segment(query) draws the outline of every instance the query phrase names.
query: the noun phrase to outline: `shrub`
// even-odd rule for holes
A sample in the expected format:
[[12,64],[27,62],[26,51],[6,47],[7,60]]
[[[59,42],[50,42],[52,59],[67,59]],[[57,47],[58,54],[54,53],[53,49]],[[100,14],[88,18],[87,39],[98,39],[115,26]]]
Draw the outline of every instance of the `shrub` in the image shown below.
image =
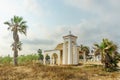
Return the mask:
[[0,57],[0,63],[3,64],[10,64],[12,61],[12,57],[8,56],[4,57]]
[[34,55],[30,54],[31,55],[25,55],[27,56],[22,55],[18,57],[18,61],[19,63],[23,63],[30,62],[38,60],[38,58],[39,56],[35,54]]

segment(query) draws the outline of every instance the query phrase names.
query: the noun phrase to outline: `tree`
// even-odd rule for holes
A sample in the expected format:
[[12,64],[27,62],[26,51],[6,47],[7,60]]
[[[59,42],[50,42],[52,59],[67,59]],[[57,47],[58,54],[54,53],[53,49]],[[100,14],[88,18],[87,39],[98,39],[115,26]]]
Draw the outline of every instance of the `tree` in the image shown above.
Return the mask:
[[40,49],[39,48],[37,52],[38,52],[39,59],[42,60],[43,60],[42,50]]
[[12,50],[14,51],[13,59],[14,57],[14,64],[15,66],[18,65],[17,59],[18,55],[18,50],[21,50],[21,46],[22,44],[20,40],[19,39],[19,34],[17,33],[21,33],[25,35],[26,35],[26,30],[27,28],[26,21],[24,21],[22,17],[16,16],[15,16],[12,18],[10,19],[12,20],[4,22],[4,24],[8,25],[8,27],[9,25],[8,30],[11,30],[13,34],[13,39],[14,41],[11,46],[12,46]]
[[47,54],[45,59],[48,61],[50,58],[49,54],[48,56]]
[[90,51],[88,46],[86,46],[80,45],[80,51],[84,56],[83,55],[85,62],[86,60],[86,55],[87,57]]
[[120,56],[117,50],[118,48],[116,44],[115,44],[111,41],[107,39],[103,39],[101,43],[99,44],[94,44],[95,48],[94,46],[95,54],[95,55],[99,55],[100,53],[101,57],[101,61],[103,64],[106,71],[112,71],[116,70],[117,64],[120,59]]

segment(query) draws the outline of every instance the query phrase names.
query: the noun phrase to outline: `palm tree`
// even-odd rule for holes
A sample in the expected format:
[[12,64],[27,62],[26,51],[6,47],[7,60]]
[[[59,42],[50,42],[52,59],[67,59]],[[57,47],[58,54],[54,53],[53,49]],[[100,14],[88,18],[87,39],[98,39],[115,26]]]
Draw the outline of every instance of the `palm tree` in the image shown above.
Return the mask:
[[[101,50],[99,44],[94,44],[94,46],[92,52],[93,54],[94,52],[94,59],[95,61],[95,57],[100,55],[101,57],[100,51],[101,53]],[[102,58],[101,61],[102,63]]]
[[119,55],[117,51],[117,45],[113,43],[114,42],[107,40],[109,39],[103,39],[101,43],[99,44],[94,44],[95,47],[94,48],[95,52],[94,50],[95,54],[95,55],[99,55],[100,53],[101,57],[101,62],[103,63],[104,67],[106,70],[110,70],[110,71],[115,69],[117,67],[117,63],[119,59],[118,55]]
[[80,45],[80,52],[84,55],[83,58],[84,56],[84,61],[86,61],[86,55],[87,57],[90,51],[88,46],[86,46]]
[[21,50],[21,46],[22,44],[20,40],[19,42],[19,37],[18,32],[21,33],[25,34],[26,36],[26,30],[27,26],[26,25],[26,21],[23,21],[23,18],[18,16],[14,16],[13,18],[10,19],[12,20],[4,22],[4,24],[8,25],[8,27],[9,25],[8,30],[11,30],[13,34],[13,39],[14,41],[11,46],[12,46],[12,50],[14,51],[14,57],[13,55],[14,59],[14,65],[18,65],[17,59],[18,55],[18,50]]

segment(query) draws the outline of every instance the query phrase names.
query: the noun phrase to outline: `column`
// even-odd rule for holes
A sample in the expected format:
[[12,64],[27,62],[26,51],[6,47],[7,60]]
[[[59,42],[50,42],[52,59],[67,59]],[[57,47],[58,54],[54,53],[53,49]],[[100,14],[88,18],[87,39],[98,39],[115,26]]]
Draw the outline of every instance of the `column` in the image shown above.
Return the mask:
[[66,64],[66,45],[64,40],[63,47],[63,57],[62,55],[63,58],[62,63],[65,64]]
[[68,41],[68,64],[72,64],[72,42],[70,38]]
[[84,51],[83,55],[84,63],[86,62],[86,55]]
[[55,60],[53,56],[53,61],[52,59],[53,62],[53,66],[55,64]]
[[59,51],[58,58],[58,65],[60,65],[60,53]]
[[50,65],[52,65],[52,56],[50,54]]
[[79,64],[80,59],[79,58],[80,54],[78,48],[77,46],[77,59]]
[[96,61],[96,57],[95,54],[93,55],[94,63]]
[[74,45],[73,54],[73,64],[78,64],[78,56],[77,47],[78,46]]
[[46,63],[46,59],[45,58],[46,56],[44,54],[44,59],[43,60],[44,66]]

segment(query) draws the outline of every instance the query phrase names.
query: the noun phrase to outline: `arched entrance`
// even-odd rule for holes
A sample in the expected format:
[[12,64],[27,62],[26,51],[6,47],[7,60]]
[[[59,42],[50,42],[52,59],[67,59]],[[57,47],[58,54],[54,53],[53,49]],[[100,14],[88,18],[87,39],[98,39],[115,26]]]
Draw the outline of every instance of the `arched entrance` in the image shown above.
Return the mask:
[[[54,65],[55,64],[60,65],[60,50],[50,50],[48,51],[44,51],[44,61],[43,59],[44,63],[44,64],[48,64],[49,62],[50,65]],[[48,54],[49,57],[47,57]]]
[[58,66],[58,55],[55,53],[53,53],[52,56],[52,64],[57,64]]

